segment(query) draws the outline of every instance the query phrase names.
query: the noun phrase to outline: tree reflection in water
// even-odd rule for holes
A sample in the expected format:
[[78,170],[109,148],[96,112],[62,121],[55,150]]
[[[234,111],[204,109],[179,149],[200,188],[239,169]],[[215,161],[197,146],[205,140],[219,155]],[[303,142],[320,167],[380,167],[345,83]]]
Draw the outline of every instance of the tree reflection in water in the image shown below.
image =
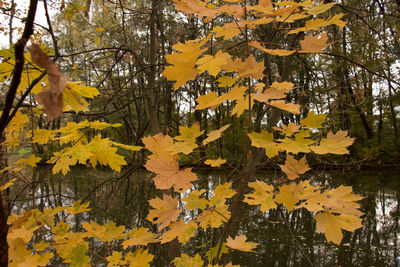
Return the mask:
[[[323,234],[315,232],[315,223],[308,211],[300,209],[287,214],[283,207],[263,213],[255,206],[248,207],[241,224],[239,234],[246,234],[249,240],[259,243],[257,253],[231,252],[230,256],[234,264],[245,266],[309,266],[305,257],[309,257],[315,266],[393,266],[400,252],[398,248],[399,244],[400,188],[399,173],[358,171],[360,172],[315,172],[312,178],[313,184],[337,187],[342,184],[353,186],[355,193],[361,194],[365,198],[360,202],[362,210],[365,214],[363,218],[363,227],[353,233],[345,232],[341,246],[327,243]],[[16,199],[12,211],[16,213],[33,207],[32,197],[34,194],[35,206],[40,209],[71,205],[75,200],[84,198],[91,203],[92,211],[86,214],[70,216],[67,221],[72,224],[75,231],[83,231],[79,223],[94,220],[98,223],[103,224],[111,220],[130,229],[139,226],[152,227],[151,223],[145,220],[149,208],[147,200],[153,198],[157,195],[152,184],[149,174],[141,170],[133,169],[123,176],[113,177],[113,173],[99,170],[91,170],[83,168],[76,168],[67,176],[52,175],[48,168],[38,168],[32,176],[39,180],[34,192],[22,184],[14,186],[10,199]],[[196,251],[206,251],[217,244],[221,233],[220,229],[197,230],[196,235],[181,250],[190,253]],[[152,244],[148,247],[155,256],[154,266],[166,266],[169,261],[179,250],[176,243],[172,242],[163,245]],[[229,178],[227,172],[200,172],[197,187],[207,189],[210,195],[217,181],[222,183]],[[92,241],[89,248],[101,256],[108,252],[101,242]],[[271,182],[276,175],[274,173],[260,172],[257,178]],[[187,211],[180,215],[188,219],[195,217],[197,211]],[[55,221],[62,220],[61,215]]]

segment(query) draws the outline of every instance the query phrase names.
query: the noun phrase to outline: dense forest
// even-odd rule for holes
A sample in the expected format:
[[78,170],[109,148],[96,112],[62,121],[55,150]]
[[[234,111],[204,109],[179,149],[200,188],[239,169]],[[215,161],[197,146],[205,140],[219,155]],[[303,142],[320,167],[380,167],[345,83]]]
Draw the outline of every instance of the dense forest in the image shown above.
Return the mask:
[[[297,1],[245,0],[56,0],[0,1],[1,58],[0,69],[0,142],[0,266],[65,266],[128,266],[212,266],[285,266],[274,252],[267,252],[264,243],[250,233],[259,227],[280,221],[295,250],[290,265],[321,266],[315,247],[306,247],[305,243],[318,237],[318,251],[322,243],[338,246],[340,252],[336,264],[358,265],[342,250],[347,244],[372,243],[365,229],[378,229],[364,206],[372,205],[371,194],[355,190],[350,185],[369,185],[365,182],[329,184],[323,180],[325,170],[351,171],[397,169],[400,159],[399,125],[400,87],[400,2],[396,0]],[[67,180],[78,169],[99,171],[93,184],[89,184],[87,195],[74,196],[74,202],[45,203],[41,197],[47,175]],[[112,204],[96,200],[96,196],[119,192],[119,187],[124,189],[120,212],[133,215],[125,222],[110,211]],[[393,224],[386,230],[394,234],[392,264],[398,253],[400,195],[397,191]],[[303,242],[297,235],[309,226],[313,237]],[[89,214],[99,207],[103,207],[102,220],[94,220]],[[253,263],[243,260],[254,252],[259,258]],[[217,178],[207,178],[203,171]]]

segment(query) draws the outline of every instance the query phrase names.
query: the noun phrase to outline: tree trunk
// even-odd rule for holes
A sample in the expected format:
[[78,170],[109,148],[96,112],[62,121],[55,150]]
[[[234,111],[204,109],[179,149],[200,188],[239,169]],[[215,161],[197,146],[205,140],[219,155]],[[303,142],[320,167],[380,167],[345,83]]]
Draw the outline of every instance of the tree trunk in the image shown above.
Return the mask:
[[156,134],[160,132],[160,130],[157,113],[156,88],[155,89],[156,63],[156,59],[157,47],[156,40],[157,36],[156,29],[156,18],[157,0],[152,0],[152,11],[150,17],[150,21],[149,25],[150,31],[150,49],[149,62],[150,66],[148,76],[148,84],[146,92],[147,108],[148,112],[149,126],[149,131],[152,135]]

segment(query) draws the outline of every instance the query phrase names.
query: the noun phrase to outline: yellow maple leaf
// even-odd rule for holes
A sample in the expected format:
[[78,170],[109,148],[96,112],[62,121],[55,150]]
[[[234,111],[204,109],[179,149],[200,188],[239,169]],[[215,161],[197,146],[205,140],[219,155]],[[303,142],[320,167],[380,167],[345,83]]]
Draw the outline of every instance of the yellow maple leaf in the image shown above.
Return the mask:
[[140,227],[141,228],[136,228],[128,232],[126,235],[128,238],[124,241],[122,243],[124,249],[126,249],[131,246],[135,246],[139,245],[144,246],[148,245],[150,243],[156,243],[160,242],[157,235],[151,232],[148,228]]
[[328,242],[332,241],[335,244],[339,245],[343,237],[342,230],[343,229],[351,232],[361,227],[362,227],[362,219],[356,216],[352,215],[344,215],[342,214],[337,216],[331,213],[327,212],[322,212],[324,213],[319,213],[314,216],[314,218],[316,221],[316,232],[324,232],[325,235]]
[[200,209],[205,209],[208,203],[208,200],[203,197],[200,196],[206,192],[205,188],[200,190],[195,190],[191,192],[188,196],[182,199],[182,201],[186,203],[185,207],[192,210],[197,208]]
[[301,123],[302,127],[308,128],[312,128],[316,129],[318,128],[322,128],[322,123],[325,121],[327,114],[321,114],[317,115],[313,112],[315,111],[310,111],[307,116],[307,117],[300,120],[300,125]]
[[128,263],[124,258],[123,260],[122,252],[117,251],[113,251],[112,255],[105,258],[108,262],[108,266],[124,266],[128,264]]
[[263,47],[260,42],[256,41],[252,41],[247,44],[258,49],[264,52],[272,55],[283,56],[288,56],[296,52],[295,50],[276,49],[268,49]]
[[174,45],[173,48],[178,51],[165,57],[167,62],[172,65],[165,67],[165,68],[162,74],[164,76],[169,80],[175,80],[174,88],[175,90],[186,83],[187,81],[192,80],[196,77],[197,73],[197,69],[195,67],[196,62],[201,53],[206,50],[201,48],[204,43],[198,40],[192,40],[185,43],[179,43]]
[[303,206],[296,206],[296,204],[300,201],[308,198],[309,197],[314,195],[314,191],[319,188],[310,185],[309,181],[303,181],[298,184],[294,183],[286,185],[279,187],[279,193],[275,193],[275,201],[280,204],[284,204],[286,207],[288,212],[289,212],[296,207],[296,209],[301,207]]
[[247,88],[248,87],[242,86],[236,86],[231,89],[225,94],[221,97],[224,101],[227,100],[232,100],[230,101],[237,100],[243,98],[243,94],[246,92]]
[[134,251],[136,252],[128,252],[126,256],[125,255],[125,260],[129,263],[129,267],[145,267],[150,266],[150,262],[153,260],[154,256],[148,252],[148,250],[149,249],[139,248]]
[[153,155],[150,155],[149,158],[156,158],[158,157],[173,160],[171,159],[176,159],[177,157],[176,153],[171,150],[171,149],[174,145],[173,139],[169,136],[168,135],[164,136],[164,135],[160,133],[158,134],[153,136],[149,136],[142,138],[142,142],[144,143],[146,149],[147,149],[153,153]]
[[305,157],[299,160],[294,159],[294,157],[290,155],[287,156],[287,157],[284,165],[278,165],[281,169],[287,176],[290,180],[293,180],[297,178],[302,174],[303,174],[309,170],[310,170]]
[[96,88],[88,86],[81,85],[82,82],[67,82],[66,86],[63,92],[62,91],[63,96],[64,110],[68,110],[72,109],[76,112],[83,111],[89,111],[89,105],[85,98],[93,98],[101,93]]
[[14,178],[2,186],[0,186],[0,192],[5,190],[11,186],[13,185],[16,180],[16,178]]
[[180,257],[175,258],[172,262],[176,267],[201,267],[205,264],[204,263],[199,254],[197,254],[193,257],[191,257],[186,254],[182,253]]
[[181,153],[188,154],[192,152],[197,146],[196,142],[196,138],[203,134],[205,130],[201,131],[200,132],[200,128],[199,124],[195,124],[190,127],[190,128],[185,126],[181,126],[180,125],[179,130],[181,134],[173,138],[176,140],[181,141],[183,142],[176,142],[171,150],[176,153]]
[[177,219],[182,210],[178,209],[178,200],[170,196],[164,194],[162,199],[158,198],[152,199],[149,202],[151,207],[155,209],[151,209],[147,217],[148,220],[155,224],[161,223],[158,230],[161,230],[168,226],[169,224]]
[[125,233],[124,235],[125,227],[123,226],[118,226],[113,222],[108,222],[104,225],[100,225],[94,221],[91,220],[89,223],[84,222],[83,221],[82,226],[87,232],[85,233],[87,237],[91,237],[100,239],[104,242],[109,242],[111,241],[125,238]]
[[347,148],[349,146],[353,144],[354,140],[355,139],[347,136],[348,132],[340,130],[335,135],[332,131],[328,133],[326,138],[322,138],[319,145],[317,146],[311,146],[311,150],[315,153],[320,154],[326,154],[330,153],[335,154],[348,154],[349,152]]
[[169,229],[162,234],[161,239],[161,244],[166,243],[178,238],[179,242],[183,244],[186,244],[190,238],[194,236],[194,232],[198,227],[196,223],[192,221],[192,222],[185,223],[185,222],[181,220],[181,221],[174,222],[170,224]]
[[223,159],[220,158],[216,159],[212,159],[214,160],[210,159],[205,161],[204,163],[211,166],[212,167],[219,167],[226,162],[226,159]]
[[166,159],[162,158],[151,158],[146,162],[145,167],[148,170],[157,174],[157,175],[153,180],[157,189],[168,189],[172,187],[175,191],[180,192],[184,192],[192,187],[191,181],[192,182],[198,179],[195,173],[191,172],[191,168],[187,168],[181,171],[179,168],[178,162],[175,160]]
[[297,52],[302,53],[323,53],[322,49],[328,46],[327,41],[328,39],[327,32],[325,32],[318,35],[313,36],[312,34],[308,34],[304,39],[304,40],[299,41],[302,49]]
[[250,106],[249,108],[249,96],[245,96],[245,97],[242,96],[236,100],[236,104],[232,111],[232,115],[237,115],[235,116],[240,117],[243,113],[244,111],[252,108],[254,103],[252,100],[254,99],[251,99]]
[[297,154],[302,152],[305,153],[310,152],[311,150],[309,146],[314,143],[314,141],[309,139],[307,139],[300,134],[300,136],[299,133],[292,138],[285,137],[284,139],[279,139],[280,143],[277,145],[280,150],[283,150],[289,153]]
[[254,132],[248,134],[249,137],[252,142],[252,146],[258,147],[260,148],[264,148],[265,150],[266,155],[271,158],[277,155],[278,155],[279,149],[278,151],[277,143],[274,142],[274,137],[273,133],[270,133],[266,131],[262,130],[260,133]]
[[261,205],[259,209],[263,212],[265,212],[273,208],[276,208],[277,206],[273,199],[274,197],[274,187],[271,185],[266,184],[265,182],[259,181],[254,182],[250,182],[248,185],[249,187],[254,189],[255,191],[252,193],[246,194],[245,197],[244,202],[248,203],[250,205]]
[[264,102],[268,104],[269,104],[269,100],[274,99],[278,99],[286,97],[286,94],[293,88],[293,84],[289,82],[281,82],[283,83],[278,82],[274,82],[270,87],[263,92],[261,93],[254,94],[253,97],[256,100],[260,102]]
[[230,27],[225,24],[224,26],[218,26],[214,28],[211,32],[217,33],[215,35],[218,39],[218,37],[222,37],[222,39],[227,40],[232,38],[240,34],[241,32],[239,28],[237,27]]
[[229,124],[224,125],[224,126],[217,130],[211,131],[212,132],[208,133],[207,138],[203,140],[203,144],[204,146],[211,142],[216,140],[221,137],[222,132],[223,132],[231,125]]
[[256,252],[252,250],[257,247],[258,243],[252,242],[246,242],[247,238],[245,235],[238,235],[233,239],[230,237],[227,238],[226,246],[232,249],[234,249],[247,252]]
[[227,199],[228,199],[232,197],[236,194],[236,191],[230,188],[232,184],[231,182],[227,182],[227,183],[217,185],[217,186],[214,191],[214,195],[213,197],[209,199],[209,206],[215,206],[216,208],[221,207],[225,207],[226,198]]
[[202,72],[208,71],[209,74],[215,76],[220,72],[221,72],[221,66],[225,65],[228,62],[226,61],[232,57],[227,53],[225,53],[220,50],[213,56],[211,55],[206,55],[201,58],[197,60],[198,70],[199,74],[204,73]]
[[289,112],[295,114],[300,114],[300,106],[299,104],[287,103],[286,104],[285,100],[276,100],[268,103],[268,104],[272,106]]
[[210,92],[205,95],[201,95],[197,98],[195,99],[198,103],[195,108],[197,110],[199,110],[211,107],[215,107],[222,103],[222,102],[226,100],[218,96],[216,92]]
[[217,209],[212,209],[204,210],[199,216],[198,214],[197,221],[199,222],[199,226],[203,228],[203,229],[207,229],[209,227],[216,228],[220,227],[223,223],[228,221],[230,214],[226,207],[221,206]]
[[46,144],[55,138],[56,133],[57,132],[53,130],[39,129],[35,129],[32,139],[32,142],[35,143],[42,144]]
[[19,160],[14,163],[16,165],[22,165],[17,167],[22,168],[28,165],[32,167],[36,167],[38,162],[40,162],[41,158],[36,156],[32,154],[27,159],[23,158]]
[[337,4],[335,2],[324,4],[322,1],[321,3],[315,6],[310,7],[306,7],[304,8],[307,12],[308,14],[313,15],[317,15],[326,11],[333,7],[333,6]]
[[233,85],[236,81],[238,78],[236,77],[224,76],[217,78],[217,82],[219,83],[218,87],[223,87],[227,86],[229,87]]
[[282,132],[287,136],[291,136],[296,133],[299,132],[301,126],[291,122],[287,125],[284,124],[280,127],[282,128],[274,127],[273,128],[274,130]]

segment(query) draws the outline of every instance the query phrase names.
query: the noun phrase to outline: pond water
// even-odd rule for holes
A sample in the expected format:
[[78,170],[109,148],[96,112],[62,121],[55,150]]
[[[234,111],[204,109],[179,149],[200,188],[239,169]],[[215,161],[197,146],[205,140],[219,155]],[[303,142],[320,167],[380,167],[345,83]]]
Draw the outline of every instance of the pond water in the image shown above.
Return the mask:
[[[363,227],[353,233],[345,232],[342,244],[338,246],[331,243],[327,243],[323,234],[315,232],[315,223],[308,211],[301,209],[287,215],[281,210],[273,210],[261,214],[255,206],[250,207],[243,216],[239,233],[247,235],[248,240],[259,243],[255,253],[233,252],[229,254],[232,263],[244,266],[309,266],[307,256],[316,266],[396,266],[396,257],[400,255],[400,230],[399,226],[400,206],[400,172],[383,171],[379,172],[353,171],[331,171],[327,172],[315,171],[307,176],[316,184],[337,187],[342,184],[353,186],[354,191],[365,198],[360,202],[362,210],[365,214],[363,218]],[[14,187],[10,199],[16,199],[12,211],[18,213],[33,206],[33,199],[37,208],[51,207],[71,205],[76,199],[83,199],[90,202],[91,212],[70,217],[70,222],[79,230],[79,222],[94,220],[101,224],[112,221],[125,226],[129,229],[139,226],[153,227],[146,219],[148,209],[148,200],[155,197],[155,191],[148,173],[140,169],[125,170],[120,174],[80,167],[72,170],[67,176],[52,175],[49,168],[38,168],[33,173],[34,180],[39,181],[34,191],[21,184]],[[205,251],[217,244],[222,231],[211,228],[197,231],[195,236],[181,250],[188,254],[198,251]],[[217,184],[231,179],[229,171],[197,172],[199,180],[196,187],[213,189]],[[153,266],[167,266],[172,248],[167,245],[149,245],[150,252],[155,255]],[[256,178],[271,182],[280,176],[280,172],[259,172]],[[101,254],[104,248],[95,246],[91,248]],[[181,216],[194,216],[193,212],[187,212]],[[93,262],[97,266],[105,266],[100,264]]]

